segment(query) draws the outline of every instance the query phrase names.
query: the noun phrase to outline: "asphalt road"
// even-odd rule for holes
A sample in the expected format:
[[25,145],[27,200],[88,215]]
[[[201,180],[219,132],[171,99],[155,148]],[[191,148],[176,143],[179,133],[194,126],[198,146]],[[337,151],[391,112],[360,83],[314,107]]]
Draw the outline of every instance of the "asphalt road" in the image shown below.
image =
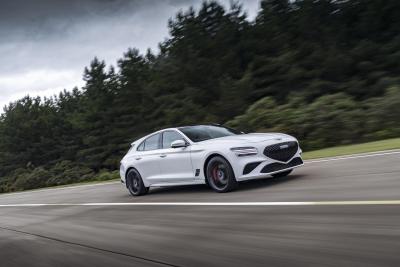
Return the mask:
[[[204,186],[190,186],[174,188],[154,188],[147,197],[131,198],[122,184],[114,183],[0,195],[0,266],[319,266],[400,266],[400,152],[391,154],[307,163],[285,179],[266,179],[243,183],[237,191],[225,194],[216,194]],[[29,204],[60,204],[56,205],[29,206]],[[97,203],[89,206],[84,203]],[[235,203],[248,203],[242,206]],[[200,205],[205,202],[211,205]],[[148,205],[136,204],[144,202]]]

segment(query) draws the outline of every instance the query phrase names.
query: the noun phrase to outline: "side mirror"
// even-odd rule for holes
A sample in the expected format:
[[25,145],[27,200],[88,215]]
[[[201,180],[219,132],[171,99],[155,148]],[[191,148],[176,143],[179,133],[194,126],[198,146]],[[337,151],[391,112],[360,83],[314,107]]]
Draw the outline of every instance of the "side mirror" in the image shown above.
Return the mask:
[[176,140],[171,143],[171,148],[175,148],[186,147],[187,145],[187,143],[183,140]]

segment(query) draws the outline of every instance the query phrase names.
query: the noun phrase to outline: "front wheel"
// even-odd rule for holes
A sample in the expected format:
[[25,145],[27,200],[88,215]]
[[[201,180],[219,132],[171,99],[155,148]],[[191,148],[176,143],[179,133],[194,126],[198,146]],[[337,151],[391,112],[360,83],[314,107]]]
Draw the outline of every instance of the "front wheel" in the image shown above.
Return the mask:
[[140,174],[137,170],[133,169],[130,169],[127,174],[126,177],[127,188],[132,196],[139,196],[147,194],[149,190],[149,188],[145,186],[143,182]]
[[273,174],[272,173],[272,177],[276,178],[285,177],[291,173],[292,171],[293,170],[289,170],[287,171],[281,172]]
[[208,163],[206,169],[206,178],[209,185],[215,191],[221,193],[228,192],[233,190],[237,187],[238,183],[235,178],[234,173],[231,166],[228,161],[223,158],[219,156],[214,156]]

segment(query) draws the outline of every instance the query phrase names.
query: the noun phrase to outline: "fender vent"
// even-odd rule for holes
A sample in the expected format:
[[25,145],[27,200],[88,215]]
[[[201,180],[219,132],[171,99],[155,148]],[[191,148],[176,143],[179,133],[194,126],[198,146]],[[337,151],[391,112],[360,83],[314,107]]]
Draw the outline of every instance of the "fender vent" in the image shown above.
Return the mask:
[[195,174],[195,176],[199,176],[200,172],[200,169],[196,169]]

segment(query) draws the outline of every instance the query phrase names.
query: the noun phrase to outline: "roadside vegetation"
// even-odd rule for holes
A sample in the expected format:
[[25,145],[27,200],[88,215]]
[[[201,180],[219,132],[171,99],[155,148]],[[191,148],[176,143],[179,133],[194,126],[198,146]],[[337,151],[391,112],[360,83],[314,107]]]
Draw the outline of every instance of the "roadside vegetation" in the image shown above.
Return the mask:
[[400,149],[400,138],[394,138],[396,139],[391,139],[371,142],[360,144],[340,146],[311,151],[307,151],[303,153],[303,159],[312,159],[330,157],[341,156],[355,154],[374,152],[393,150]]
[[297,137],[306,151],[330,147],[400,137],[400,0],[335,1],[299,1],[267,0],[262,2],[256,20],[249,21],[237,3],[227,10],[214,1],[205,2],[199,10],[190,9],[176,14],[168,23],[170,37],[160,43],[160,51],[141,54],[136,49],[129,49],[122,56],[115,69],[96,57],[83,72],[85,87],[66,90],[51,98],[25,97],[6,106],[0,118],[0,192],[28,189],[99,179],[109,179],[109,173],[118,169],[121,156],[128,150],[131,141],[142,135],[160,128],[179,125],[218,122],[247,131],[269,131],[286,132]]

